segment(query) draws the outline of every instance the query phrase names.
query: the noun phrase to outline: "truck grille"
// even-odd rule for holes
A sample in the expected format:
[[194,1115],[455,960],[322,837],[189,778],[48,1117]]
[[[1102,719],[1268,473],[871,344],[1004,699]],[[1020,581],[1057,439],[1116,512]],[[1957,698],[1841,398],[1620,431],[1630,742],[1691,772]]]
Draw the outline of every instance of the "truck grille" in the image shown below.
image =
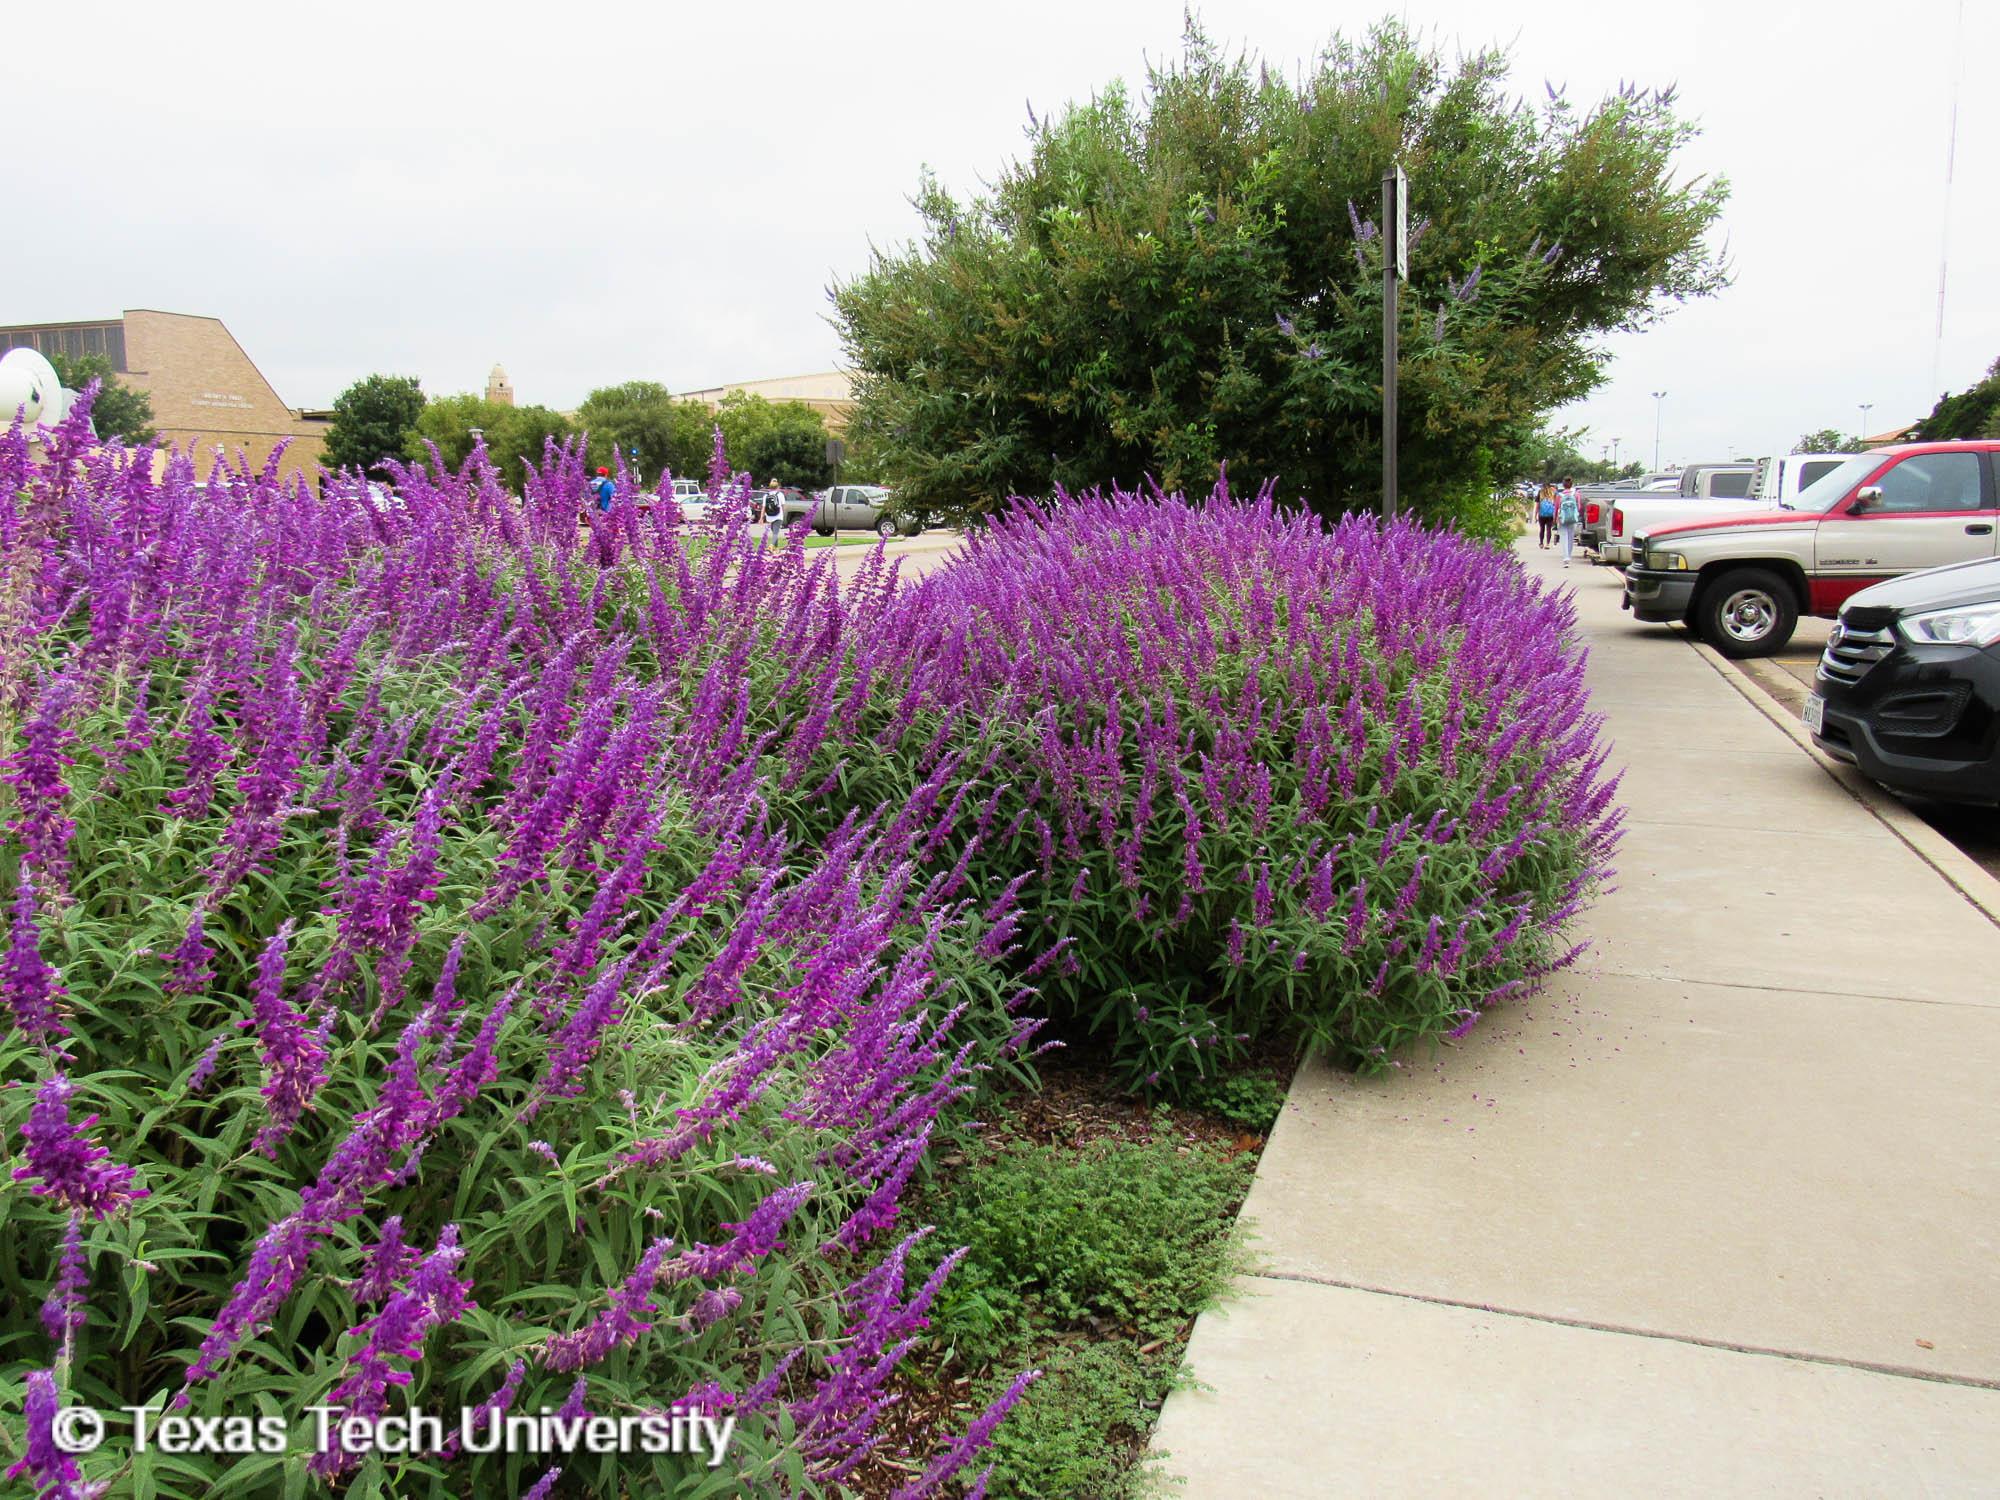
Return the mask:
[[1839,624],[1820,658],[1819,671],[1830,679],[1848,683],[1856,682],[1894,649],[1894,637],[1888,629],[1858,629]]

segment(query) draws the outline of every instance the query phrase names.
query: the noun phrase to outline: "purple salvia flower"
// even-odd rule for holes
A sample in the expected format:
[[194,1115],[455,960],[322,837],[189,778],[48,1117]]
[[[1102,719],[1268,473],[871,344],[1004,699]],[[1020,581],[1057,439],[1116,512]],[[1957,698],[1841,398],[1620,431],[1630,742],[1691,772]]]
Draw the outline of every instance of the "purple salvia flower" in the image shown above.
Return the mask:
[[80,1484],[80,1472],[72,1456],[56,1441],[55,1420],[63,1405],[52,1371],[37,1369],[27,1372],[24,1408],[25,1440],[23,1455],[4,1472],[7,1479],[26,1478],[43,1500],[81,1500],[102,1492],[100,1486]]
[[168,957],[169,973],[166,988],[170,995],[183,996],[204,992],[213,979],[213,950],[206,940],[204,929],[206,911],[202,903],[197,903],[182,940]]
[[[328,1394],[325,1405],[343,1408],[345,1415],[373,1418],[387,1410],[389,1388],[411,1383],[410,1367],[421,1359],[424,1341],[435,1327],[458,1321],[471,1306],[471,1282],[456,1273],[463,1256],[456,1225],[446,1225],[433,1251],[411,1270],[406,1285],[395,1291],[375,1315],[347,1332],[365,1339],[348,1361],[346,1377]],[[307,1466],[323,1477],[335,1476],[356,1464],[362,1455],[336,1447],[314,1455]]]
[[63,1359],[68,1360],[72,1354],[75,1335],[85,1326],[84,1294],[88,1284],[88,1271],[81,1238],[82,1215],[73,1210],[68,1218],[59,1256],[57,1277],[41,1310],[41,1321],[50,1338],[60,1347]]
[[421,1252],[405,1243],[402,1217],[397,1214],[385,1220],[378,1242],[368,1253],[361,1276],[348,1285],[356,1304],[372,1304],[386,1300],[418,1261]]
[[256,1031],[267,1076],[262,1092],[270,1118],[253,1139],[253,1150],[275,1159],[277,1145],[292,1131],[326,1078],[327,1052],[322,1034],[307,1026],[305,1018],[283,995],[286,957],[292,922],[288,919],[266,944],[259,959],[257,979],[253,991],[253,1018],[249,1023]]
[[624,1282],[612,1292],[607,1307],[582,1328],[571,1333],[554,1335],[544,1344],[543,1365],[558,1374],[579,1370],[598,1363],[618,1347],[632,1343],[653,1325],[645,1319],[655,1310],[651,1298],[663,1271],[671,1241],[663,1237],[654,1240]]
[[741,1292],[732,1287],[706,1289],[691,1304],[688,1315],[690,1325],[696,1330],[705,1330],[735,1310],[743,1301]]
[[13,1170],[14,1180],[36,1182],[33,1193],[49,1198],[64,1209],[102,1219],[146,1195],[148,1190],[132,1188],[135,1168],[107,1161],[109,1149],[93,1144],[85,1133],[98,1118],[95,1113],[72,1125],[69,1119],[69,1101],[75,1089],[64,1075],[55,1072],[40,1085],[27,1121],[21,1127],[26,1165]]
[[71,737],[62,722],[78,693],[74,684],[59,678],[43,691],[35,713],[18,729],[19,749],[0,764],[0,779],[14,790],[14,814],[8,826],[30,863],[59,891],[67,889],[68,845],[76,825],[66,812],[70,790],[62,774],[72,762],[62,749]]
[[13,905],[6,955],[0,962],[0,995],[4,995],[5,1009],[16,1031],[47,1048],[55,1038],[69,1033],[60,1015],[59,1001],[64,991],[56,971],[42,958],[34,889],[29,866],[23,862]]

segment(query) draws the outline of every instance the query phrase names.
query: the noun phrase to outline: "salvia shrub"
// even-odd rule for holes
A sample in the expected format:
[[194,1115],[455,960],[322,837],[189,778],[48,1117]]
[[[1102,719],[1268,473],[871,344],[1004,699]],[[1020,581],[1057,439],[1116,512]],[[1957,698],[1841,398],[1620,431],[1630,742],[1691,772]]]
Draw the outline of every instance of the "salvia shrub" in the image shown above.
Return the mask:
[[[512,494],[484,455],[398,470],[393,503],[342,477],[313,486],[239,463],[198,480],[188,458],[91,447],[80,415],[36,452],[17,429],[0,437],[0,1118],[11,1156],[0,1182],[0,1378],[26,1402],[10,1467],[44,1494],[485,1493],[830,1493],[872,1453],[894,1376],[956,1263],[901,1211],[904,1192],[992,1069],[1020,1072],[1049,1007],[1107,1035],[1134,1083],[1198,1080],[1259,1034],[1319,1042],[1372,1066],[1412,1039],[1456,1029],[1568,959],[1562,927],[1602,877],[1616,826],[1567,609],[1485,546],[1416,528],[1287,516],[1271,502],[1111,494],[1015,508],[939,575],[905,588],[880,550],[846,583],[823,554],[753,538],[747,488],[716,455],[708,520],[684,527],[671,506],[586,508],[582,448],[552,444]],[[406,1410],[623,1417],[678,1411],[736,1424],[721,1465],[669,1455],[301,1451],[313,1406],[363,1418]],[[53,1443],[60,1403],[289,1420],[292,1449],[237,1457],[136,1452],[127,1426],[83,1459]],[[906,1456],[908,1500],[980,1481],[981,1452],[1032,1376],[1024,1372],[935,1453]]]
[[[198,482],[188,460],[89,448],[79,418],[33,453],[18,428],[0,440],[0,894],[5,913],[0,1117],[10,1151],[0,1214],[0,1379],[25,1400],[26,1434],[10,1434],[12,1476],[42,1494],[515,1493],[821,1493],[869,1455],[887,1383],[951,1268],[898,1213],[901,1193],[984,1070],[1013,1063],[1033,1027],[995,961],[1014,924],[1011,892],[926,863],[950,804],[952,761],[940,758],[901,806],[854,808],[808,845],[768,810],[871,689],[845,669],[844,619],[891,596],[877,561],[844,600],[824,558],[758,546],[726,519],[690,542],[666,510],[580,517],[581,449],[553,449],[515,497],[477,452],[461,472],[401,471],[393,506],[338,478],[316,488],[241,465]],[[721,1465],[674,1455],[313,1451],[312,1407],[361,1418],[408,1410],[629,1418],[664,1410],[735,1422]],[[62,1453],[51,1426],[58,1403],[290,1422],[292,1451],[234,1456],[139,1453],[122,1418],[94,1455]],[[956,1483],[1027,1377],[934,1454],[913,1454],[907,1496]],[[776,653],[818,693],[819,718],[773,726],[746,663]]]
[[975,801],[969,869],[994,877],[1033,872],[1022,890],[1022,927],[1062,952],[1043,984],[1045,1001],[1108,1037],[1135,1083],[1200,1078],[1252,1037],[1308,1038],[1358,1066],[1383,1066],[1412,1039],[1467,1030],[1491,1004],[1577,956],[1563,929],[1607,872],[1620,815],[1586,692],[1569,596],[1542,590],[1501,551],[1454,534],[1353,516],[1332,527],[1271,500],[1233,501],[1223,485],[1204,502],[1116,492],[1016,508],[971,541],[962,558],[898,596],[898,653],[928,702],[950,710],[960,763],[983,767],[990,793]]

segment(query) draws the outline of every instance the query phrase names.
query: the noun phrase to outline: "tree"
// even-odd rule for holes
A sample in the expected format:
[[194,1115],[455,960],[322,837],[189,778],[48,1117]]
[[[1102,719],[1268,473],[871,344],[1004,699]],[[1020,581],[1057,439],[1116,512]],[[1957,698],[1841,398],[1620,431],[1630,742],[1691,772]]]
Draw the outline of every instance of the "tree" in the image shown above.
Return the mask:
[[476,430],[483,437],[490,459],[505,482],[519,484],[525,463],[541,464],[548,438],[560,442],[575,435],[576,428],[561,414],[543,406],[514,406],[493,402],[470,392],[434,399],[425,406],[406,445],[406,456],[417,461],[428,459],[426,442],[435,444],[443,462],[454,471],[462,466],[474,447]]
[[91,410],[91,420],[99,439],[119,441],[131,447],[150,442],[158,435],[152,425],[154,415],[148,395],[121,382],[108,356],[93,354],[72,357],[56,353],[48,357],[63,387],[81,392],[92,379],[102,383]]
[[[578,412],[578,422],[588,433],[591,464],[612,466],[614,449],[624,453],[628,465],[653,478],[665,469],[680,477],[705,477],[712,455],[715,414],[703,402],[676,400],[664,386],[651,381],[633,381],[592,391]],[[640,450],[635,464],[630,454],[633,448]]]
[[334,401],[334,415],[326,440],[324,461],[328,468],[352,468],[366,473],[376,470],[385,459],[404,457],[426,402],[417,377],[376,374],[352,384]]
[[1488,49],[1452,61],[1387,21],[1358,43],[1335,39],[1298,81],[1225,58],[1195,29],[1180,65],[1153,71],[1138,103],[1120,85],[1033,127],[1029,158],[1005,168],[990,196],[960,202],[927,177],[917,198],[923,237],[835,290],[836,313],[857,378],[854,427],[908,501],[961,517],[1006,497],[1117,480],[1202,488],[1225,462],[1239,484],[1277,475],[1283,490],[1329,512],[1370,501],[1379,490],[1381,238],[1373,219],[1384,168],[1399,159],[1413,180],[1412,279],[1402,298],[1401,451],[1405,489],[1419,501],[1462,489],[1481,463],[1504,475],[1546,412],[1586,394],[1604,378],[1598,334],[1646,325],[1674,302],[1715,292],[1727,278],[1706,238],[1727,196],[1724,183],[1680,180],[1679,153],[1694,131],[1673,109],[1672,93],[1628,89],[1581,109],[1554,90],[1533,108],[1505,96],[1506,54]]
[[775,479],[779,484],[818,490],[833,481],[833,465],[826,455],[828,434],[822,414],[801,401],[775,402],[740,391],[726,395],[714,418],[723,429],[726,451],[733,467],[749,472],[759,485]]
[[1844,436],[1837,429],[1826,428],[1801,435],[1794,446],[1793,452],[1802,454],[1855,452],[1859,450],[1861,440]]
[[577,435],[578,428],[561,413],[541,404],[508,408],[496,431],[486,434],[489,452],[503,476],[511,483],[520,484],[526,464],[543,464],[548,443],[552,441],[559,444]]
[[1916,425],[1912,435],[1921,440],[1933,441],[2000,436],[2000,360],[1996,360],[1981,380],[1960,393],[1943,395],[1932,412]]
[[1578,445],[1586,434],[1561,428],[1537,430],[1519,444],[1514,451],[1511,471],[1516,478],[1540,482],[1572,478],[1579,483],[1601,483],[1620,478],[1639,477],[1646,471],[1637,461],[1618,466],[1607,461],[1587,459]]

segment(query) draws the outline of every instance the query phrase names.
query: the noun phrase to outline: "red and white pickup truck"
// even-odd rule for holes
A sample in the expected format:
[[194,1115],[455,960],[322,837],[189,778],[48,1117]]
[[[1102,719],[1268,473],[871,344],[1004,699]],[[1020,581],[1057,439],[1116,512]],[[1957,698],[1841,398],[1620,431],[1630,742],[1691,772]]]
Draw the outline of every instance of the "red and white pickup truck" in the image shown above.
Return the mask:
[[1738,658],[1771,655],[1788,643],[1801,613],[1835,617],[1843,601],[1863,588],[1903,573],[2000,554],[2000,440],[1907,444],[1874,450],[1849,460],[1808,487],[1782,508],[1659,527],[1635,536],[1623,603],[1642,621],[1687,623],[1725,655]]

